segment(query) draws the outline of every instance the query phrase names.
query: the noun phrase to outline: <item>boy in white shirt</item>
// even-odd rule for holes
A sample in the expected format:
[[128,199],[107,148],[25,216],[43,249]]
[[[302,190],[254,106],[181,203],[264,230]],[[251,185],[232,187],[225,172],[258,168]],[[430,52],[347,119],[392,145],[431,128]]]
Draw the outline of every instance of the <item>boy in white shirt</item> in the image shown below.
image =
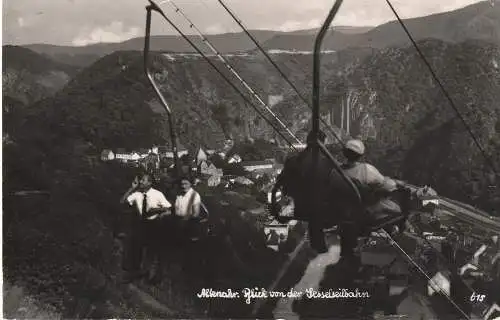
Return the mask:
[[175,202],[175,212],[176,216],[182,217],[184,221],[194,217],[198,217],[200,213],[201,199],[200,195],[192,187],[191,180],[186,177],[182,177],[180,181],[181,185],[181,194],[178,195]]

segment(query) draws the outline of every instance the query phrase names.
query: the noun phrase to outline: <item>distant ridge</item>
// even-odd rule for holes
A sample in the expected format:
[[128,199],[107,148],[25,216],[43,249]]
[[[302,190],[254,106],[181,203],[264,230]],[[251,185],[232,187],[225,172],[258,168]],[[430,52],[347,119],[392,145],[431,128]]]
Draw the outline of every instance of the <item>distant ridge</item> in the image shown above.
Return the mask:
[[[471,38],[500,44],[500,6],[492,6],[489,1],[483,1],[453,11],[405,20],[406,25],[416,40],[431,38],[454,43],[461,42]],[[323,50],[341,50],[354,47],[383,48],[390,46],[400,46],[409,44],[408,38],[397,21],[392,21],[376,27],[361,27],[339,26],[332,27],[325,37]],[[81,47],[61,46],[46,44],[29,44],[23,46],[34,51],[48,56],[57,61],[80,66],[86,66],[100,58],[116,51],[143,51],[143,36],[118,43],[99,43]],[[266,30],[250,30],[254,37],[267,49],[308,51],[312,50],[315,35],[318,28],[287,32]],[[242,32],[211,35],[206,36],[222,53],[231,53],[252,51],[256,49],[254,43]],[[195,52],[181,36],[174,35],[166,36],[152,36],[151,41],[151,49],[155,51],[176,52]],[[200,41],[199,37],[192,35],[190,39],[207,53],[211,51]]]

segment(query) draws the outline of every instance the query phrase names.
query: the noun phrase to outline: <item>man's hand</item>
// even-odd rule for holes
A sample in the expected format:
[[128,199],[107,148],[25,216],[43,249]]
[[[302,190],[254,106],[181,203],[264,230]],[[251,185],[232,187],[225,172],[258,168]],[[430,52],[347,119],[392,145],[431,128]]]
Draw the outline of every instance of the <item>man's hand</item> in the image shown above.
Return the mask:
[[131,188],[135,190],[139,185],[138,177],[135,177],[135,178],[132,183],[131,186]]
[[164,216],[169,215],[170,211],[170,209],[169,208],[161,207],[159,208],[153,208],[148,211],[148,213],[149,217],[146,219],[152,220],[158,218],[160,218]]
[[171,210],[169,208],[165,208],[164,211],[159,214],[159,218],[161,219],[163,218],[171,215]]
[[397,187],[404,187],[406,186],[406,182],[405,182],[401,180],[393,179],[393,180],[395,183]]
[[123,204],[126,202],[128,196],[134,192],[139,185],[139,182],[138,177],[135,177],[135,178],[132,183],[130,188],[125,193],[120,200],[120,203]]

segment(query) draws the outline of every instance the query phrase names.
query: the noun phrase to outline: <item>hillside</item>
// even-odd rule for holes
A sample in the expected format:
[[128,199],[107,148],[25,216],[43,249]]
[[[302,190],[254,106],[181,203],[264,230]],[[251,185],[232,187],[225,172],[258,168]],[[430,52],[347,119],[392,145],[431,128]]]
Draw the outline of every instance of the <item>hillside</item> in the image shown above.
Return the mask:
[[31,50],[17,46],[3,46],[3,68],[2,72],[3,86],[3,95],[19,101],[26,105],[28,105],[44,98],[52,95],[60,89],[78,72],[78,68],[51,60]]
[[[46,119],[45,126],[54,122],[54,127],[65,132],[64,136],[74,136],[90,142],[98,148],[115,147],[133,148],[168,141],[165,115],[144,75],[141,52],[118,52],[105,57],[80,73],[61,91],[53,97],[37,104],[31,114],[32,119]],[[278,136],[239,95],[198,55],[155,55],[153,64],[157,80],[162,85],[162,89],[175,114],[177,128],[181,142],[186,146],[197,147],[200,143],[213,147],[226,138],[241,140],[252,138],[272,139]],[[276,70],[259,55],[244,55],[227,57],[234,67],[267,102],[269,95],[291,96],[291,91]],[[312,62],[311,55],[276,54],[272,56],[284,71],[299,88],[307,98],[310,94],[310,73]],[[325,77],[341,71],[346,61],[357,59],[355,55],[366,56],[365,51],[325,55],[324,63]],[[293,133],[299,131],[302,125],[282,112],[286,121],[291,125]],[[213,58],[216,65],[224,69],[220,62]],[[308,109],[300,104],[296,108]],[[198,125],[203,118],[204,126]]]

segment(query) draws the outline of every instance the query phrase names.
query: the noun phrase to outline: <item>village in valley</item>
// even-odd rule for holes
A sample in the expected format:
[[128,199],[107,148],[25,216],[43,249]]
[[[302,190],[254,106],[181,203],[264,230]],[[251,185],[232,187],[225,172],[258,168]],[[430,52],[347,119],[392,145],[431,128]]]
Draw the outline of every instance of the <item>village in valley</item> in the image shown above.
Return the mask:
[[[269,187],[274,182],[277,175],[281,172],[283,165],[273,158],[250,161],[235,153],[230,155],[230,151],[234,144],[232,140],[227,140],[222,148],[218,149],[210,149],[199,146],[197,150],[191,151],[181,145],[178,146],[177,153],[181,163],[185,166],[189,167],[192,172],[197,177],[196,184],[201,183],[211,187],[223,186],[226,188],[236,185],[253,186],[256,182],[260,181],[259,191],[270,192]],[[159,175],[163,174],[174,168],[174,154],[171,148],[163,146],[153,146],[150,148],[144,148],[127,152],[127,151],[121,148],[103,150],[100,157],[101,161],[119,163],[123,165],[140,168],[153,172]],[[234,170],[226,170],[231,167]]]

